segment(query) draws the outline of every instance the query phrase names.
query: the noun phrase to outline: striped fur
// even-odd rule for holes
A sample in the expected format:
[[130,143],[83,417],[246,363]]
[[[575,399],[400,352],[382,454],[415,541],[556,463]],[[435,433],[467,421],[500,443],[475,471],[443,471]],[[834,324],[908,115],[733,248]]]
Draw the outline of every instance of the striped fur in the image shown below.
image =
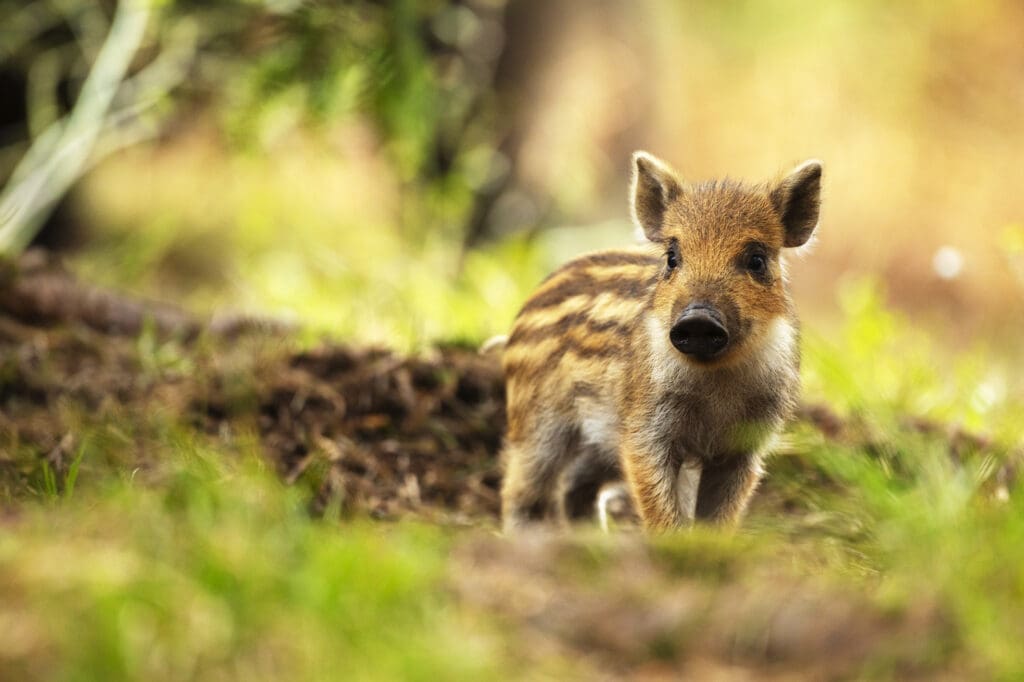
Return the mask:
[[[749,186],[727,181],[684,187],[666,165],[640,153],[635,158],[633,214],[649,240],[641,246],[586,255],[569,262],[547,278],[525,304],[515,322],[502,355],[507,384],[509,427],[504,451],[503,516],[506,530],[546,518],[589,516],[598,493],[607,482],[624,478],[644,526],[652,530],[682,527],[696,519],[727,523],[738,520],[762,475],[762,459],[793,408],[798,387],[798,327],[783,272],[781,249],[807,240],[817,220],[817,184],[821,167],[804,165],[775,185]],[[695,301],[716,309],[728,330],[729,346],[721,356],[703,362],[674,348],[668,334],[681,313]],[[765,268],[753,272],[749,257],[752,247],[765,257]],[[678,251],[677,266],[665,254]]]

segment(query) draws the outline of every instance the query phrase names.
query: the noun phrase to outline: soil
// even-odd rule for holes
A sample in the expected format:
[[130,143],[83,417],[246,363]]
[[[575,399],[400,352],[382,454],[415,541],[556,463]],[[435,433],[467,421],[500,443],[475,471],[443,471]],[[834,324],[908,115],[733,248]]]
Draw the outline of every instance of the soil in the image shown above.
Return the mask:
[[[497,361],[466,348],[442,347],[417,357],[403,357],[387,350],[325,343],[313,350],[301,350],[284,324],[246,318],[223,318],[205,324],[170,306],[137,300],[81,284],[47,253],[31,252],[0,276],[0,454],[0,473],[12,489],[33,467],[26,454],[45,458],[61,480],[86,434],[114,421],[124,433],[128,424],[147,424],[158,413],[163,423],[187,423],[224,442],[240,442],[255,433],[266,456],[289,483],[304,482],[316,488],[317,507],[338,499],[346,512],[387,518],[411,514],[458,523],[497,516],[500,475],[496,457],[504,428],[503,382]],[[125,437],[135,448],[126,465],[146,469],[145,432]]]

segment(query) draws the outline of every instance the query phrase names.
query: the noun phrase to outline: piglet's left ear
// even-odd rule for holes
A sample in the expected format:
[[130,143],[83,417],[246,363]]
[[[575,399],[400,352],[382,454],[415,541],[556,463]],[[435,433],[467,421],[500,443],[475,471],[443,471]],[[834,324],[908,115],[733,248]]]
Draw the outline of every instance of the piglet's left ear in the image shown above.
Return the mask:
[[801,164],[782,180],[771,192],[771,199],[785,229],[784,247],[797,247],[807,243],[814,231],[819,221],[820,191],[822,168],[821,162],[817,160],[808,160]]

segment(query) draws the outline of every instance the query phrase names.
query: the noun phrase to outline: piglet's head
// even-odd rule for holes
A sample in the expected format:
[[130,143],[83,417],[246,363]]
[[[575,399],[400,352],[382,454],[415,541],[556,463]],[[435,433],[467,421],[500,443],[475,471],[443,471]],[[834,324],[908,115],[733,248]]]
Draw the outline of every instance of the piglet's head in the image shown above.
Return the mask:
[[808,160],[776,182],[748,186],[731,180],[685,184],[666,163],[643,151],[633,155],[632,212],[635,223],[663,255],[662,271],[652,299],[653,313],[669,342],[690,362],[711,367],[741,357],[766,339],[774,321],[791,315],[791,303],[785,281],[782,258],[786,249],[802,246],[811,238],[818,223],[822,167],[820,161]]

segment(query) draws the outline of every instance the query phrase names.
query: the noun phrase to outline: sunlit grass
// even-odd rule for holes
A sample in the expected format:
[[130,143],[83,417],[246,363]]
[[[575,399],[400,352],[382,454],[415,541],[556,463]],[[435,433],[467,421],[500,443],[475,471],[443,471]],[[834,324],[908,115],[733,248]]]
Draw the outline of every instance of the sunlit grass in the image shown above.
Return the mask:
[[[154,157],[158,152],[142,152],[100,169],[90,182],[88,210],[100,229],[74,263],[86,278],[143,295],[169,298],[202,312],[243,312],[300,321],[311,336],[322,335],[408,350],[441,340],[462,339],[475,342],[506,331],[523,300],[553,265],[553,258],[520,237],[460,256],[458,226],[425,234],[421,225],[398,226],[397,214],[416,211],[403,205],[385,171],[375,167],[375,182],[365,178],[360,166],[374,161],[335,158],[304,148],[293,154],[283,149],[277,164],[227,155],[198,143]],[[120,189],[156,159],[161,158],[159,177],[129,197]],[[630,239],[629,227],[623,228],[622,242]]]
[[162,450],[158,483],[145,485],[115,473],[93,477],[88,490],[21,507],[0,529],[0,675],[5,679],[111,680],[116,679],[476,679],[492,677],[507,664],[484,628],[456,617],[442,586],[451,536],[441,529],[406,524],[396,528],[312,520],[299,491],[281,486],[254,458],[232,459],[229,454],[195,446],[185,434]]
[[989,344],[978,343],[969,351],[955,352],[939,338],[886,307],[884,284],[873,278],[845,279],[836,293],[843,321],[836,330],[804,329],[803,393],[808,400],[826,403],[843,414],[882,420],[924,418],[981,433],[1000,436],[1005,443],[1024,437],[1024,428],[1016,414],[1023,387],[1005,356]]

